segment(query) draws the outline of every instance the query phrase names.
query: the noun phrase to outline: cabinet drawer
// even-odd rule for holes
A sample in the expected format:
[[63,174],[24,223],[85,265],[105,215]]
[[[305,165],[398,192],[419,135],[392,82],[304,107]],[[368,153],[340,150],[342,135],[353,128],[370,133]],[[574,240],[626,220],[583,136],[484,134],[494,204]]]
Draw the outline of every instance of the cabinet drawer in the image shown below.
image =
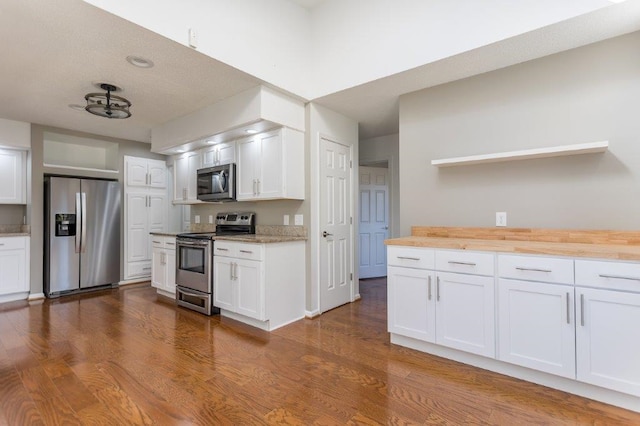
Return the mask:
[[388,265],[414,268],[419,269],[434,269],[435,264],[434,255],[434,249],[420,248],[400,246],[387,246],[387,261]]
[[127,276],[132,277],[140,277],[151,276],[152,267],[151,266],[151,262],[136,262],[134,263],[130,263],[126,266],[128,266],[128,272]]
[[636,292],[640,292],[640,263],[599,261],[589,260],[575,260],[575,279],[576,285]]
[[4,237],[0,239],[0,250],[9,250],[24,249],[26,246],[26,237]]
[[156,248],[163,248],[164,246],[164,237],[159,236],[155,235],[151,235],[151,242],[153,247]]
[[219,256],[223,256],[251,260],[256,260],[260,261],[264,258],[263,251],[263,245],[259,244],[242,243],[238,242],[221,240],[216,240],[214,243],[214,255]]
[[522,256],[514,255],[498,255],[498,275],[503,278],[510,278],[522,280],[567,284],[574,284],[574,267],[572,259],[567,259],[548,257]]
[[164,237],[163,247],[169,250],[175,251],[176,247],[176,239],[173,237]]
[[472,252],[453,250],[437,250],[435,253],[435,258],[436,270],[443,271],[481,275],[485,275],[489,276],[494,274],[494,266],[495,258],[494,254],[488,253]]

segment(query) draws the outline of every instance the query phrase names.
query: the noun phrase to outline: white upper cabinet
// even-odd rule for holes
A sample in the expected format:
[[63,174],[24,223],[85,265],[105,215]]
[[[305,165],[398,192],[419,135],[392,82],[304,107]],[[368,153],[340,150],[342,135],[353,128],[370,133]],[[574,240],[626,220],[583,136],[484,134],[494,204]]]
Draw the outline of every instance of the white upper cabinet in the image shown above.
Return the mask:
[[174,166],[174,197],[173,202],[176,204],[190,204],[197,203],[197,171],[201,166],[202,157],[200,152],[190,152],[181,155],[175,159]]
[[0,182],[3,182],[0,186],[0,204],[26,204],[26,151],[20,150],[4,149],[0,149]]
[[142,158],[125,156],[125,181],[127,186],[134,187],[167,188],[167,174],[165,161]]
[[203,168],[234,163],[236,162],[236,141],[231,141],[233,142],[221,143],[205,148],[201,150],[202,160],[202,166]]
[[238,168],[237,187],[237,201],[246,200],[294,199],[304,199],[304,133],[286,128],[281,128],[276,130],[255,135],[238,141],[237,150],[237,164]]

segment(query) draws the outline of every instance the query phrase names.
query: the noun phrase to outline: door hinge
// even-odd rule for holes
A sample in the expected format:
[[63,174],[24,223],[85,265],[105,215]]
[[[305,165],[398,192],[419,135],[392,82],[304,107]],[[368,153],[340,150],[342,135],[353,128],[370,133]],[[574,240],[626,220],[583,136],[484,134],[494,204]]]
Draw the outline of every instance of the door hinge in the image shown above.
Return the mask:
[[350,162],[350,168],[353,168],[351,159]]
[[350,217],[350,222],[351,226],[353,223],[353,219],[354,218]]
[[350,273],[350,280],[353,281],[353,273]]

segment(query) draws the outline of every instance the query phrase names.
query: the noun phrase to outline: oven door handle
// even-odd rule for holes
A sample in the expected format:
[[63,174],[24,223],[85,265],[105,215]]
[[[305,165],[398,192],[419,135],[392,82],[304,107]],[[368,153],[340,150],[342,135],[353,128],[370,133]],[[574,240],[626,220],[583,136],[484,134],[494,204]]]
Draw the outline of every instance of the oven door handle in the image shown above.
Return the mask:
[[201,242],[181,241],[177,241],[177,245],[180,246],[184,246],[201,247],[205,247],[207,246],[209,242]]

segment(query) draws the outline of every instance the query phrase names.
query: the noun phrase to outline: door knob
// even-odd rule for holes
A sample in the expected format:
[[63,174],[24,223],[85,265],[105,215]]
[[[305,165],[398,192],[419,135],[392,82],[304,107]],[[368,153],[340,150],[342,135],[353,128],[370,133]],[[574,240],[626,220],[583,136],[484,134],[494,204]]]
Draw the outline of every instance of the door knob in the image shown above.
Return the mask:
[[385,226],[381,229],[388,230],[389,227],[387,226]]
[[325,230],[322,234],[322,236],[326,238],[327,236],[331,236],[334,234],[327,233]]

